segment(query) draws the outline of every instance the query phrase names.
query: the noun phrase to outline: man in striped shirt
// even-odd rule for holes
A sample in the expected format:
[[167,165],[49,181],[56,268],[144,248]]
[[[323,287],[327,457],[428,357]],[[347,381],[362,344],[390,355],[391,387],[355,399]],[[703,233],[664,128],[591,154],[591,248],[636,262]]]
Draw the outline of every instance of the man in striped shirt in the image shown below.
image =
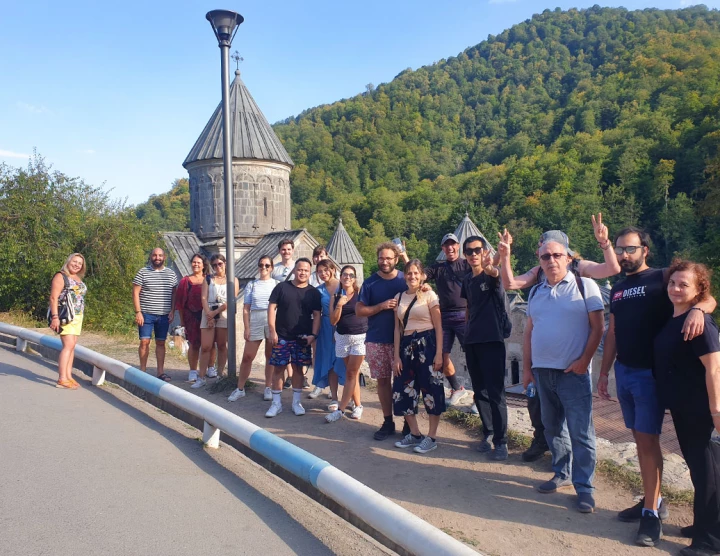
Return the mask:
[[178,283],[177,276],[172,269],[165,267],[165,252],[160,248],[156,248],[152,251],[149,261],[149,265],[139,270],[133,281],[133,300],[135,311],[135,320],[138,326],[140,342],[139,350],[140,367],[142,371],[146,371],[150,343],[154,331],[155,337],[157,368],[157,377],[167,382],[171,379],[164,371],[165,349],[165,343],[169,327],[174,318],[174,308],[176,291]]

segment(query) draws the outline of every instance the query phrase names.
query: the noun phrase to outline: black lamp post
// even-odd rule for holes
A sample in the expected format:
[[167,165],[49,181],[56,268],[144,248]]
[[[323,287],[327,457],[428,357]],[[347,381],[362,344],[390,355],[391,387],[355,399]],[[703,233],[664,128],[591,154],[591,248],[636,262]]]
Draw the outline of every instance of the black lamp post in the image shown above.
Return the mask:
[[226,241],[226,258],[228,334],[228,377],[236,377],[236,294],[234,286],[235,272],[234,239],[234,217],[233,213],[234,197],[232,174],[232,158],[229,110],[229,52],[234,36],[244,19],[240,14],[227,10],[214,10],[206,13],[206,18],[210,23],[216,36],[221,53],[222,101],[223,143],[225,221]]

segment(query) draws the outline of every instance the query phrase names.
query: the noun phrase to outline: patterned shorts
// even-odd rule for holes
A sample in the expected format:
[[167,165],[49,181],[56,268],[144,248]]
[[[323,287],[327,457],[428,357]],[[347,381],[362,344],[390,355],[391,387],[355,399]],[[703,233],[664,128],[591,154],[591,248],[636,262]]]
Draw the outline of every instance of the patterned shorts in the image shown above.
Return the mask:
[[352,334],[342,335],[335,332],[335,356],[342,359],[351,355],[363,356],[366,355],[366,349],[365,340],[366,334]]
[[371,378],[376,379],[389,379],[393,377],[392,366],[394,358],[394,344],[390,344],[366,342],[366,360],[370,369]]
[[433,363],[436,353],[435,331],[432,330],[402,337],[400,351],[402,366],[401,375],[395,377],[393,383],[393,411],[395,416],[413,415],[418,413],[419,397],[422,396],[426,411],[430,415],[441,415],[446,409],[444,385],[444,378],[442,370],[434,371]]
[[280,339],[278,344],[272,347],[271,357],[268,364],[275,366],[285,366],[290,363],[299,366],[309,366],[312,361],[311,348],[309,345],[301,346],[294,340],[286,340]]

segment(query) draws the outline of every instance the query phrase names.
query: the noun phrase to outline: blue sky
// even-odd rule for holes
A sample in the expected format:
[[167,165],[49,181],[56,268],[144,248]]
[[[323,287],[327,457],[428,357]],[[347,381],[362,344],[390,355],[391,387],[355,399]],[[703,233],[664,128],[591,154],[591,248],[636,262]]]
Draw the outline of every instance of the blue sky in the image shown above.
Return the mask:
[[[235,4],[224,2],[152,0],[96,3],[75,1],[51,2],[0,0],[0,78],[0,162],[23,167],[34,148],[57,170],[110,190],[112,196],[135,204],[168,190],[173,180],[187,175],[181,164],[220,100],[220,54],[204,13],[215,8],[236,9],[246,18],[232,45],[245,59],[240,68],[246,84],[271,124],[309,108],[359,94],[368,83],[388,82],[405,68],[416,68],[453,55],[547,8],[582,8],[597,4],[638,9],[650,7],[679,8],[697,3],[690,0],[627,1],[623,2],[526,0],[451,0],[443,2],[420,0],[311,1],[249,0]],[[720,0],[705,0],[707,7],[720,8]]]

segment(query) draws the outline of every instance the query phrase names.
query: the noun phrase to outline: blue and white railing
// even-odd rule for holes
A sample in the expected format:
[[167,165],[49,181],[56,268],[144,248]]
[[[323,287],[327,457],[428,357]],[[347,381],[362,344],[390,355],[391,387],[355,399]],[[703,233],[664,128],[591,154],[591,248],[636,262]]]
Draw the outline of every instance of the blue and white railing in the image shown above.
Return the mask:
[[[203,440],[208,447],[215,448],[219,446],[219,436],[221,431],[305,481],[389,539],[409,552],[421,556],[449,556],[478,555],[476,551],[423,520],[325,461],[285,440],[202,398],[154,377],[131,366],[78,345],[75,350],[75,358],[94,365],[92,383],[97,386],[104,384],[106,372],[180,408],[204,421]],[[25,351],[28,341],[58,351],[62,349],[60,338],[0,322],[0,333],[15,337],[17,351]]]

